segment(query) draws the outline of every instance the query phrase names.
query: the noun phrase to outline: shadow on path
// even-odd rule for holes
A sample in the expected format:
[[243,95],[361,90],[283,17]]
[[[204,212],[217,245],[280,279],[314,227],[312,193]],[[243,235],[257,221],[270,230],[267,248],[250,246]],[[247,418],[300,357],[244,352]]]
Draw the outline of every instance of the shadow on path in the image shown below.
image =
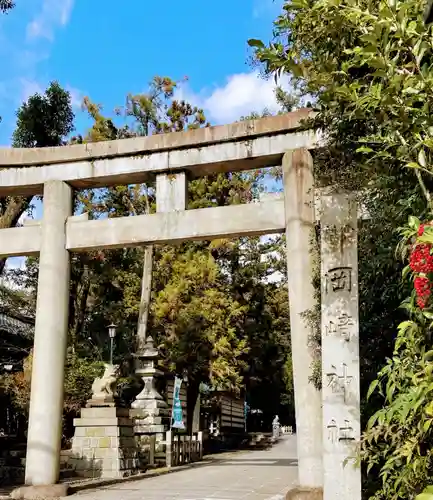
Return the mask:
[[298,467],[298,459],[292,459],[268,458],[264,457],[262,458],[256,458],[252,459],[246,458],[228,458],[224,459],[212,458],[206,462],[200,462],[196,463],[196,466],[201,466],[209,465],[216,466],[234,466],[238,465],[243,466],[280,466]]

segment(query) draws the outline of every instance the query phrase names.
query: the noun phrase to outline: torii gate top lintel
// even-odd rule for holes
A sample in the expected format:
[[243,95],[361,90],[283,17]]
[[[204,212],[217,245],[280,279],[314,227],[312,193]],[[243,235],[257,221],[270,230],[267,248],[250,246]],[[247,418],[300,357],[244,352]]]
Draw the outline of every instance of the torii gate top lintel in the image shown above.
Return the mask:
[[302,130],[302,121],[313,113],[308,108],[272,117],[186,131],[142,137],[47,148],[0,148],[0,195],[38,195],[43,193],[43,184],[50,180],[62,180],[77,189],[144,182],[158,173],[186,171],[191,178],[222,172],[237,171],[276,165],[280,163],[284,151],[301,147],[314,148],[315,132]]

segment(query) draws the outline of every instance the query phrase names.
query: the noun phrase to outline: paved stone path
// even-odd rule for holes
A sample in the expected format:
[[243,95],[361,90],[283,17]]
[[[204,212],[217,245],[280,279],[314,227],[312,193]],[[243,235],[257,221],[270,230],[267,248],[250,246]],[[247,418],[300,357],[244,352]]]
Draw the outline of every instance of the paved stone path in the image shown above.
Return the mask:
[[286,436],[271,449],[262,451],[238,452],[219,458],[215,456],[197,466],[157,477],[120,484],[95,491],[84,491],[69,498],[76,500],[238,500],[283,500],[286,492],[295,484],[297,474],[296,443],[295,436]]

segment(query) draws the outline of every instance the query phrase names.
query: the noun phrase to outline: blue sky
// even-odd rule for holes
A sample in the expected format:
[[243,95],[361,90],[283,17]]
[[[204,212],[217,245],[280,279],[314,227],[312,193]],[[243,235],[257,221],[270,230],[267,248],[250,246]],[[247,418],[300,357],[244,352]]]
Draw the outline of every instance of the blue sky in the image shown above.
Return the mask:
[[7,15],[0,16],[0,115],[3,119],[0,125],[0,145],[9,145],[15,121],[15,112],[21,102],[36,91],[43,91],[50,80],[57,80],[71,92],[76,115],[77,132],[84,132],[88,122],[80,109],[81,98],[86,95],[109,111],[123,103],[127,92],[137,93],[146,89],[147,82],[156,74],[179,79],[186,75],[190,79],[180,92],[182,96],[205,108],[208,119],[215,124],[233,121],[243,114],[266,107],[275,108],[272,83],[259,79],[247,61],[249,53],[246,41],[251,37],[269,40],[272,33],[272,22],[280,10],[282,0],[221,0],[214,2],[191,0],[164,2],[145,0],[130,0],[126,2],[95,0],[16,0],[16,8]]

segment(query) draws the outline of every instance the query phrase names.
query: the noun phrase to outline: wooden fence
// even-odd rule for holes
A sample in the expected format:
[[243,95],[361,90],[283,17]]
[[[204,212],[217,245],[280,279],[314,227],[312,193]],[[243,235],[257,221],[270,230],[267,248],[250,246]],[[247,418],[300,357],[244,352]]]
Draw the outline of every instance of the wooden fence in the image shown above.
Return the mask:
[[192,435],[175,435],[172,430],[166,432],[166,438],[165,442],[166,446],[166,463],[167,467],[172,467],[186,464],[199,461],[203,458],[203,432],[201,431]]
[[293,433],[293,427],[291,426],[282,426],[281,429],[282,433],[285,434],[292,435]]

